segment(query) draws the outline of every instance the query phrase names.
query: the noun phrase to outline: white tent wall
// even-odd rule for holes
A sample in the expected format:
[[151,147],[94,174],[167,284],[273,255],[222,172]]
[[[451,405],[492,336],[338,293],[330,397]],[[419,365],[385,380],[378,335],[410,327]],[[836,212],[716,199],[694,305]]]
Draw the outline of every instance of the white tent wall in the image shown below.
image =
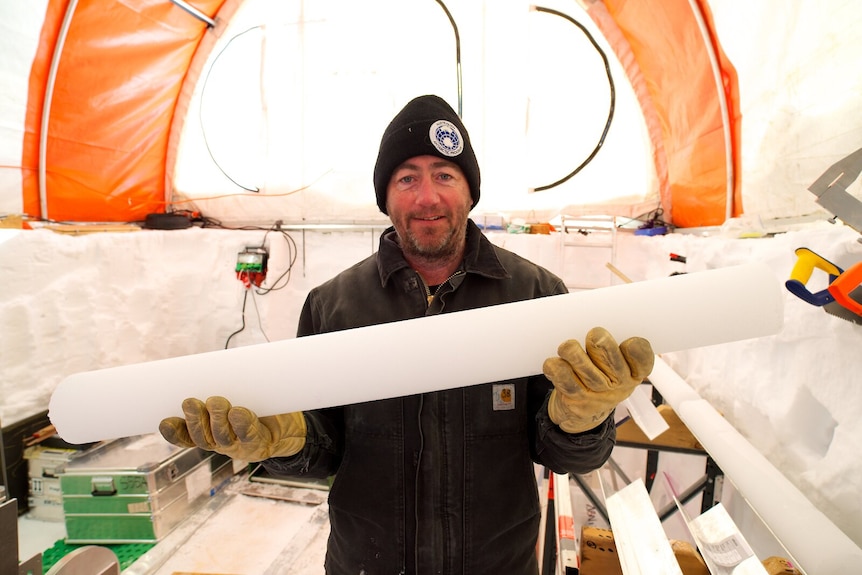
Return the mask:
[[[179,147],[173,189],[176,210],[193,205],[205,215],[226,222],[367,221],[381,218],[374,202],[371,177],[382,128],[410,98],[436,92],[462,114],[483,169],[481,212],[548,220],[562,212],[617,213],[635,217],[658,206],[658,193],[641,111],[615,57],[604,44],[617,84],[614,120],[600,154],[576,178],[554,189],[532,194],[528,190],[557,181],[587,159],[600,140],[610,109],[610,89],[602,58],[581,30],[559,17],[532,11],[528,2],[446,2],[459,31],[461,84],[456,56],[456,35],[445,13],[437,3],[380,2],[373,11],[353,2],[308,3],[302,2],[273,3],[247,0],[223,33],[192,100]],[[588,16],[575,2],[550,2],[586,26],[598,43],[605,43]]]
[[[265,177],[249,178],[263,188],[261,196],[253,197],[225,179],[200,145],[200,122],[187,123],[175,184],[178,199],[237,193],[241,195],[196,204],[221,220],[270,220],[274,211],[288,221],[360,221],[379,217],[370,197],[370,175],[380,127],[414,94],[436,92],[458,107],[453,33],[440,8],[430,2],[409,7],[420,12],[409,16],[403,3],[387,5],[378,13],[354,13],[337,6],[303,31],[306,48],[267,47],[266,72],[261,81],[266,130],[257,144],[243,136],[247,123],[238,131],[222,131],[229,142],[219,157],[241,175],[262,166]],[[557,17],[528,11],[528,3],[485,3],[466,1],[447,3],[462,33],[463,116],[469,127],[483,168],[483,212],[549,219],[560,213],[576,214],[600,211],[637,215],[656,207],[656,184],[642,117],[620,66],[583,10],[573,2],[547,2],[585,25],[610,57],[617,92],[615,117],[601,152],[577,177],[558,188],[530,195],[528,189],[557,179],[590,153],[606,117],[607,87],[599,57],[580,32]],[[862,116],[858,112],[858,95],[862,89],[862,67],[853,33],[862,23],[861,8],[846,2],[797,2],[791,10],[778,0],[753,5],[731,0],[710,2],[720,42],[738,71],[741,104],[743,209],[760,219],[789,218],[824,213],[806,188],[829,164],[858,148],[862,137]],[[301,41],[285,31],[297,32],[298,9],[292,3],[279,4],[279,14],[263,16],[263,9],[273,4],[247,0],[224,38],[266,21],[268,44]],[[206,132],[223,130],[236,109],[226,103],[215,121],[204,121]],[[255,72],[241,57],[227,77]],[[326,51],[336,38],[350,38],[351,50]],[[393,58],[405,42],[411,46],[411,64]],[[207,99],[236,96],[232,90],[208,90]],[[333,139],[332,126],[350,133]],[[299,60],[283,61],[290,52]],[[263,147],[265,160],[254,156]],[[307,39],[317,33],[319,44]]]
[[0,2],[0,52],[3,56],[0,60],[0,138],[0,214],[20,214],[23,210],[21,190],[22,186],[21,171],[18,167],[21,163],[24,132],[23,128],[27,102],[29,68],[34,57],[47,1],[39,0],[30,3]]
[[[746,213],[763,219],[790,218],[823,212],[806,189],[831,163],[862,147],[862,61],[858,56],[860,45],[858,31],[862,25],[862,6],[837,0],[824,2],[804,1],[789,4],[776,0],[751,3],[740,0],[715,0],[710,3],[721,44],[738,71],[742,119],[742,164],[743,204]],[[859,197],[862,182],[856,181],[852,190]]]
[[[228,195],[227,199],[194,202],[204,215],[224,221],[319,221],[380,219],[369,184],[378,141],[392,108],[414,94],[405,90],[431,90],[431,86],[445,86],[447,100],[456,102],[454,35],[444,12],[432,2],[406,9],[404,2],[380,2],[373,12],[354,2],[317,3],[297,2],[274,3],[245,1],[213,52],[217,63],[198,84],[178,153],[173,200]],[[420,32],[429,39],[410,52],[398,49]],[[376,77],[413,79],[380,89]],[[387,22],[409,22],[414,18],[422,25],[400,25],[387,33]],[[236,115],[236,109],[244,110],[250,118]],[[199,109],[202,91],[204,99],[203,111]],[[248,193],[243,187],[261,190]]]

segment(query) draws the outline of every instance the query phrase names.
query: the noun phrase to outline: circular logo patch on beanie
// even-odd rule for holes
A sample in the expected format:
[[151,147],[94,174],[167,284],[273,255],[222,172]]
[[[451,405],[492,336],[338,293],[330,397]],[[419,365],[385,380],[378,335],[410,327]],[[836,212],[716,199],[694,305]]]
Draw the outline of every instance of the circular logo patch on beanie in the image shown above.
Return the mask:
[[460,155],[464,147],[463,139],[457,127],[452,123],[446,120],[438,120],[431,125],[429,131],[429,136],[432,143],[437,150],[445,156],[450,157]]

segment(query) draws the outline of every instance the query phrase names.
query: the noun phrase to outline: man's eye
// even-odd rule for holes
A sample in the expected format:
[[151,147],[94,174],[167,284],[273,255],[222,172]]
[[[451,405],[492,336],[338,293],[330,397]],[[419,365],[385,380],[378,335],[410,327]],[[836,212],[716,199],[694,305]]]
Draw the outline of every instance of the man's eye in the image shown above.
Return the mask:
[[398,180],[401,182],[407,184],[411,183],[415,180],[414,176],[410,175],[405,175]]

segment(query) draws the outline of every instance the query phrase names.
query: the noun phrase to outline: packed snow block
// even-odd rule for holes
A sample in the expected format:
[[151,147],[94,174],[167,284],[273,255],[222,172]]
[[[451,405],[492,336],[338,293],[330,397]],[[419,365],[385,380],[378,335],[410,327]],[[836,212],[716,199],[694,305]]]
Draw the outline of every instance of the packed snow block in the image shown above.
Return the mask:
[[[560,343],[573,338],[582,340],[591,327],[604,326],[620,341],[632,336],[647,337],[656,354],[776,334],[782,328],[784,295],[780,281],[765,264],[754,263],[616,286],[299,338],[74,374],[59,383],[49,403],[49,417],[60,435],[73,444],[156,432],[163,417],[180,416],[184,398],[222,396],[263,416],[365,402],[541,374],[544,359],[555,354]],[[428,362],[428,347],[421,342],[445,342],[445,356]]]

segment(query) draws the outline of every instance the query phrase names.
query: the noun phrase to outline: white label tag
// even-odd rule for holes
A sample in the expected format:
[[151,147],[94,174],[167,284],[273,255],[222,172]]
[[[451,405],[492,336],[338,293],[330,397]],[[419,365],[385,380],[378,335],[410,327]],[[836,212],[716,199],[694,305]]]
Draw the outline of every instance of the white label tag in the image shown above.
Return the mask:
[[515,388],[514,384],[493,384],[493,411],[510,410],[515,409]]
[[734,567],[738,565],[753,554],[751,549],[744,540],[741,540],[734,535],[731,535],[716,543],[712,543],[704,542],[704,552],[710,555],[717,565],[724,567]]
[[149,502],[136,502],[134,503],[129,503],[127,506],[127,512],[130,514],[135,514],[150,513],[151,511]]

